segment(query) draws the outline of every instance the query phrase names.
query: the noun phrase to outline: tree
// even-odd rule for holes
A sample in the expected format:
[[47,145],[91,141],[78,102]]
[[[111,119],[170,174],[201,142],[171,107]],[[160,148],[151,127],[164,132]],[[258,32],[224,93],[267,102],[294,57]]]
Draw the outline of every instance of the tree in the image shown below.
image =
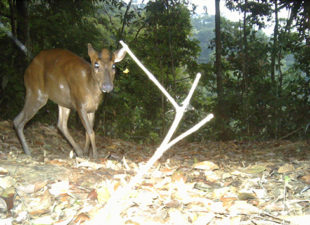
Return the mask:
[[215,6],[216,10],[215,19],[215,37],[216,53],[215,51],[216,56],[215,67],[216,71],[217,83],[217,99],[218,97],[217,104],[216,112],[217,114],[216,119],[217,127],[219,130],[221,139],[225,139],[225,126],[224,128],[225,120],[225,114],[223,90],[222,66],[221,55],[222,50],[221,39],[221,32],[220,11],[220,0],[215,0]]
[[200,15],[192,17],[193,30],[193,34],[194,38],[198,40],[200,43],[201,53],[198,59],[198,63],[202,64],[209,63],[211,60],[213,52],[213,50],[210,46],[210,42],[215,39],[214,27],[215,29],[215,19],[214,15],[209,16],[207,13]]
[[271,56],[271,80],[274,86],[276,85],[275,82],[275,66],[277,54],[278,48],[278,39],[279,27],[278,10],[279,12],[278,5],[278,0],[274,0],[274,15],[275,21],[273,37],[272,55]]
[[[176,96],[178,96],[178,92],[182,92],[183,88],[176,85],[176,80],[189,75],[183,74],[188,72],[195,71],[196,59],[198,54],[199,48],[197,41],[190,39],[190,34],[192,27],[190,21],[190,13],[187,7],[178,1],[169,1],[161,0],[153,2],[149,1],[146,7],[146,22],[144,30],[139,43],[136,43],[136,48],[140,49],[141,58],[143,58],[150,69],[152,71],[158,76],[162,84]],[[164,128],[166,118],[165,114],[167,110],[166,102],[164,98],[161,98],[161,102],[154,99],[159,99],[155,89],[154,93],[150,93],[149,100],[144,103],[149,105],[144,108],[150,112],[146,114],[154,116],[159,109],[161,109],[162,121]],[[158,107],[159,102],[162,107]],[[151,86],[149,90],[153,90]]]
[[[310,87],[309,12],[309,1],[267,0],[254,1],[246,0],[227,0],[226,4],[233,10],[239,11],[244,17],[237,23],[220,17],[219,0],[217,2],[216,25],[213,17],[206,15],[194,15],[192,19],[195,30],[192,29],[188,4],[186,0],[168,0],[148,1],[146,6],[135,1],[126,1],[108,0],[104,1],[58,0],[39,1],[19,0],[1,0],[0,5],[1,30],[0,35],[1,61],[0,112],[1,118],[13,118],[22,107],[24,95],[23,73],[27,65],[25,55],[8,35],[8,30],[31,50],[34,56],[43,49],[59,47],[68,49],[88,60],[86,44],[90,41],[97,50],[104,46],[115,50],[121,37],[143,62],[175,97],[182,96],[191,84],[191,79],[198,69],[203,73],[202,81],[192,102],[193,107],[200,110],[189,112],[181,130],[203,117],[200,111],[215,111],[216,117],[215,127],[202,130],[193,138],[197,140],[216,136],[220,139],[240,138],[240,139],[281,137],[309,123]],[[145,76],[141,75],[141,71],[130,58],[126,57],[122,63],[117,65],[117,73],[115,81],[115,91],[104,98],[104,103],[97,112],[97,128],[113,137],[137,140],[156,140],[160,133],[160,129],[173,117],[169,106]],[[279,19],[273,36],[268,37],[260,30],[271,17],[284,8],[290,9],[290,16],[287,20]],[[55,105],[49,104],[36,116],[36,120],[55,122],[57,115]],[[199,47],[195,37],[201,41],[202,57],[203,61],[197,61]],[[273,10],[276,3],[278,10]]]
[[[28,0],[17,0],[16,3],[16,11],[17,17],[16,15],[17,26],[17,30],[16,35],[17,33],[17,38],[25,45],[28,50],[27,53],[27,58],[29,62],[30,60],[31,55],[30,52],[30,34],[29,27],[28,4]],[[14,29],[13,27],[16,25],[14,25],[13,24],[12,29]],[[11,5],[15,3],[11,2]],[[14,19],[14,15],[10,15],[13,17]]]

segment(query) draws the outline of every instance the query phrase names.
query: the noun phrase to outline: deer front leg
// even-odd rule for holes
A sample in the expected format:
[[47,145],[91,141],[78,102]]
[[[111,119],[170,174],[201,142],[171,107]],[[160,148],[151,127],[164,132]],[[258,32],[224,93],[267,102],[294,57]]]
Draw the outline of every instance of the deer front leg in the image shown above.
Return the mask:
[[83,153],[80,147],[73,139],[68,130],[67,125],[68,118],[70,114],[70,109],[63,107],[58,105],[59,111],[58,123],[57,126],[58,128],[62,133],[74,149],[74,150],[77,155],[77,156],[82,157],[83,155]]
[[[86,140],[84,148],[84,154],[88,153],[90,141],[90,139],[87,132],[86,131],[85,137],[86,135]],[[93,128],[95,115],[94,111],[93,113],[89,113],[87,114],[92,130]],[[90,152],[89,153],[90,155]]]
[[[89,118],[85,109],[82,108],[78,110],[78,115],[79,113],[80,118],[85,129],[87,134],[86,137],[86,139],[88,135],[92,148],[92,156],[93,158],[97,158],[98,156],[95,141],[95,134],[93,130],[93,128],[90,121],[89,122]],[[90,155],[91,157],[91,153],[90,151]]]

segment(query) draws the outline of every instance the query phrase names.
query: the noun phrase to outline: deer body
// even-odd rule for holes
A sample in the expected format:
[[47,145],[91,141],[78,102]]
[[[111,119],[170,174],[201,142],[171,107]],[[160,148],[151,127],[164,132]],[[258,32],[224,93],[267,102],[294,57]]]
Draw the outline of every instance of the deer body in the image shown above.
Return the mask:
[[103,49],[100,53],[96,52],[89,43],[88,48],[88,53],[91,60],[91,65],[83,59],[69,51],[60,49],[55,49],[42,51],[36,56],[28,67],[25,72],[24,79],[26,90],[26,95],[24,108],[14,120],[14,126],[26,154],[31,154],[23,133],[23,129],[25,125],[36,113],[41,108],[45,105],[48,99],[58,104],[59,114],[57,126],[73,147],[78,156],[82,156],[83,152],[73,139],[67,129],[67,123],[71,108],[76,110],[86,131],[86,141],[84,151],[87,151],[90,142],[92,146],[92,153],[93,157],[97,157],[97,152],[95,142],[95,135],[93,130],[94,116],[102,97],[102,92],[108,92],[112,91],[115,71],[114,63],[121,61],[125,55],[125,50],[121,49],[111,54],[107,49]]

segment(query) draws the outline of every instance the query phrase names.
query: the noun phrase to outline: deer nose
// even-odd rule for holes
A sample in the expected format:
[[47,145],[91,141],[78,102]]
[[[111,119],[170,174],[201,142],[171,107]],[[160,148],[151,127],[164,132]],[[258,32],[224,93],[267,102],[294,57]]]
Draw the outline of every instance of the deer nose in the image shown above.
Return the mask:
[[112,91],[113,89],[113,85],[109,83],[105,84],[103,84],[102,89],[103,92],[107,92],[108,93]]

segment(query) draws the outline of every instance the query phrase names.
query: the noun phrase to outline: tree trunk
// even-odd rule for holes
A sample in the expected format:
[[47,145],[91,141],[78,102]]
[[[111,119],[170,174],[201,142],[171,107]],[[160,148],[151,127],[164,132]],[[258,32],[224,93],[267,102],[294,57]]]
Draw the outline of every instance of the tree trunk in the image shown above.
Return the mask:
[[8,3],[9,3],[10,13],[10,19],[11,27],[11,31],[14,37],[15,35],[16,37],[16,29],[15,16],[14,9],[15,7],[14,2],[13,0],[9,0]]
[[279,122],[278,97],[278,85],[277,85],[275,77],[276,69],[279,68],[276,64],[276,59],[279,52],[278,45],[278,34],[279,30],[278,11],[278,0],[274,0],[275,11],[274,9],[275,17],[275,22],[273,40],[273,45],[271,59],[271,74],[272,88],[274,91],[274,97],[275,95],[274,102],[273,112],[274,124],[271,126],[275,128],[274,129],[273,134],[274,132],[274,138],[277,139],[278,137],[278,131],[279,125],[278,120]]
[[[30,35],[28,21],[28,0],[16,0],[17,24],[16,30],[17,36],[20,42],[24,44],[26,48],[25,53],[26,51],[27,61],[30,61],[31,54],[30,53]],[[23,46],[18,46],[21,48],[23,48]]]
[[216,119],[217,129],[219,130],[220,138],[221,139],[226,139],[225,135],[224,118],[223,88],[222,68],[221,55],[222,48],[221,43],[220,19],[220,0],[215,0],[216,11],[215,20],[215,32],[216,52],[216,59],[215,63],[217,82],[217,93],[218,99],[217,104],[216,115],[217,113]]
[[[169,30],[168,37],[169,50],[171,63],[170,65],[171,69],[171,73],[173,77],[172,91],[173,97],[177,97],[175,96],[176,84],[176,80],[175,65],[174,61],[173,46],[173,41],[171,37],[171,33]],[[167,1],[167,13],[171,18],[170,7]],[[168,26],[172,28],[170,21],[171,23],[170,19],[168,22]],[[174,20],[174,18],[171,19]]]
[[275,83],[275,72],[276,66],[275,68],[276,59],[278,44],[278,6],[277,1],[279,0],[275,0],[275,23],[274,30],[273,41],[273,45],[271,59],[271,78],[272,84],[274,87]]
[[243,50],[242,67],[243,76],[244,88],[243,86],[245,94],[246,93],[248,88],[248,70],[247,65],[248,51],[247,34],[247,13],[246,15],[247,3],[249,1],[245,0],[245,8],[243,18]]
[[[123,40],[124,36],[125,25],[126,25],[128,14],[129,11],[132,3],[132,0],[130,0],[126,8],[126,10],[124,14],[124,16],[122,20],[122,26],[119,32],[119,36],[118,38],[119,40]],[[117,47],[119,47],[119,41],[117,44]]]
[[243,16],[243,45],[242,64],[243,84],[243,91],[242,95],[243,111],[244,119],[245,117],[246,129],[247,135],[251,134],[250,133],[249,113],[249,108],[248,89],[249,84],[248,71],[248,51],[247,32],[247,8],[248,2],[249,1],[245,0],[244,4],[245,8]]

